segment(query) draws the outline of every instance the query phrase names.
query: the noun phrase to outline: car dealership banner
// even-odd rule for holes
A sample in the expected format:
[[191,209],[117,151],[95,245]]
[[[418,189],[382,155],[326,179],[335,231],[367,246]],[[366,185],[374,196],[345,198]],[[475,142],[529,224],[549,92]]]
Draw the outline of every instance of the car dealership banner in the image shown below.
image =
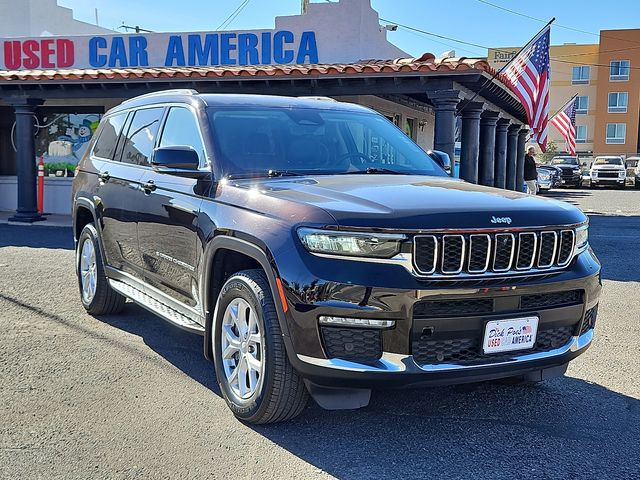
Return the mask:
[[85,36],[67,36],[1,39],[0,68],[6,70],[120,68],[153,67],[184,67],[285,64],[318,63],[319,56],[317,39],[315,31],[268,30],[254,31],[237,32],[165,33],[125,34]]

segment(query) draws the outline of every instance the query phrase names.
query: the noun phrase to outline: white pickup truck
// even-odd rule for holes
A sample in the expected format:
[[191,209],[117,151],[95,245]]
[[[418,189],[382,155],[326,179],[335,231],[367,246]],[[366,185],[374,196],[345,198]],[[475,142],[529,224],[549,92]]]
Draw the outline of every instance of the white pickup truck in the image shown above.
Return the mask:
[[591,179],[591,187],[602,185],[616,185],[621,188],[625,188],[626,174],[626,168],[622,156],[598,156],[592,164],[590,173]]

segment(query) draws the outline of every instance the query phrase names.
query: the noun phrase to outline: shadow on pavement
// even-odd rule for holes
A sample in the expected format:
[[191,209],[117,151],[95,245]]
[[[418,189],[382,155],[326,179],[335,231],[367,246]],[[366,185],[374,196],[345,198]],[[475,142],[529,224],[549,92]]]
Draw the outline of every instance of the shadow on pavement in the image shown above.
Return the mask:
[[127,303],[124,311],[118,315],[95,317],[100,321],[119,329],[140,337],[149,348],[189,376],[219,396],[221,395],[215,376],[213,364],[206,360],[203,353],[203,337],[199,335],[181,329],[148,312],[142,308],[132,303]]
[[640,268],[638,268],[638,248],[640,244],[640,216],[614,216],[590,214],[589,240],[591,245],[602,264],[602,278],[607,280],[640,282]]
[[74,250],[74,245],[72,228],[37,226],[30,226],[10,225],[0,224],[0,247],[6,247],[10,246],[36,248],[57,249]]

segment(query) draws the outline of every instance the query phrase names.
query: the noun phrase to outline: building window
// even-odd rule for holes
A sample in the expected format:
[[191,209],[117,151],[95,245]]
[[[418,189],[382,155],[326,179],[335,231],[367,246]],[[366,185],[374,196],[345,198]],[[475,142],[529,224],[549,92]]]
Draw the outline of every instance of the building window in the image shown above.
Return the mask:
[[587,96],[578,96],[576,100],[576,114],[587,114],[588,110],[588,103],[589,97]]
[[626,135],[626,123],[609,123],[606,127],[606,144],[624,144]]
[[588,66],[575,66],[572,70],[572,84],[589,84],[590,67]]
[[576,143],[586,143],[587,139],[587,126],[585,125],[577,125],[576,128]]
[[628,60],[610,61],[610,81],[623,81],[629,79],[630,61]]
[[626,113],[628,104],[628,92],[612,92],[608,94],[608,113]]

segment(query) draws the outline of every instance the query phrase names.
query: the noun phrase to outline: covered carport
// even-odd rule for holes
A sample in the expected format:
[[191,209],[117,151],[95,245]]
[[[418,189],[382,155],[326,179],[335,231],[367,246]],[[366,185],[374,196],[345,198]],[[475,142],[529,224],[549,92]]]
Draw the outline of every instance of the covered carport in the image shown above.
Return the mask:
[[[182,88],[194,89],[202,93],[243,93],[300,96],[330,96],[338,99],[371,96],[428,113],[428,121],[433,121],[433,148],[447,152],[452,159],[455,155],[457,117],[461,117],[460,150],[460,177],[470,182],[515,190],[523,183],[524,146],[528,132],[524,110],[519,101],[502,82],[493,78],[495,72],[484,59],[455,58],[437,59],[429,53],[419,58],[362,61],[350,64],[282,65],[87,69],[0,71],[0,98],[2,102],[3,120],[0,124],[0,152],[4,154],[0,170],[17,172],[17,208],[12,221],[31,222],[42,220],[37,208],[34,132],[43,111],[105,111],[122,100],[153,91]],[[16,153],[6,146],[9,139],[15,147]]]

